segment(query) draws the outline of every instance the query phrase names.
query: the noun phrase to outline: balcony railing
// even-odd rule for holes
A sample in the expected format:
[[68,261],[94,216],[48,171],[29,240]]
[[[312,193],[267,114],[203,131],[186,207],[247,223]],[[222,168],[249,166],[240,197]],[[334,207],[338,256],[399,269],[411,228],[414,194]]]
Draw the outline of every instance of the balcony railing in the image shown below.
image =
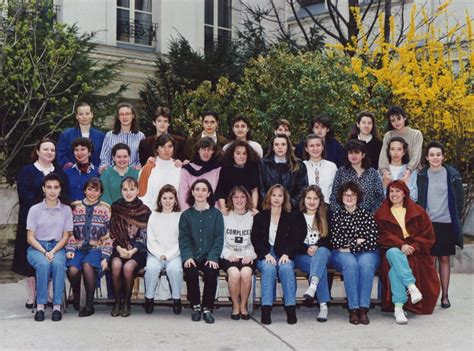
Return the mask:
[[127,19],[117,19],[117,40],[120,41],[135,44],[151,46],[153,42],[157,42],[157,36],[156,36],[158,25],[157,23],[142,21],[137,20],[131,21]]

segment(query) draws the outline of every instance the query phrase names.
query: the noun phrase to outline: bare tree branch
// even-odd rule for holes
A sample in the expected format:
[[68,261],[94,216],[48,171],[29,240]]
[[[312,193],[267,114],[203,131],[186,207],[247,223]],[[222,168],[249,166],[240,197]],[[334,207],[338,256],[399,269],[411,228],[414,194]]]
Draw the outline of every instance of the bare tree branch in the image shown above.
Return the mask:
[[332,38],[340,42],[340,37],[337,36],[326,28],[321,21],[320,21],[308,10],[306,6],[302,6],[302,7],[311,19],[316,26],[320,29],[327,35]]
[[300,29],[304,37],[307,44],[307,47],[310,47],[311,44],[310,39],[307,34],[297,14],[294,4],[294,0],[288,0],[293,14]]
[[[378,1],[376,12],[373,20],[371,25],[366,33],[366,38],[369,38],[372,33],[372,32],[375,27],[376,22],[377,24],[379,14],[380,12],[381,5],[381,1]],[[386,2],[387,4],[387,1]]]
[[[362,23],[365,19],[371,8],[373,4],[374,0],[370,0],[370,2],[366,7],[366,8],[363,13],[361,17],[361,21]],[[380,3],[380,1],[377,2]]]
[[349,30],[348,33],[348,38],[346,38],[340,26],[337,25],[336,15],[335,15],[334,11],[334,7],[330,1],[331,0],[326,0],[326,3],[328,7],[328,13],[335,28],[339,36],[339,37],[338,41],[345,46],[347,44],[349,37]]
[[[337,20],[341,20],[344,24],[345,26],[349,26],[349,21],[344,18],[343,14],[339,11],[338,7],[334,4],[333,4],[331,0],[326,0],[326,3],[329,11],[334,14],[335,13]],[[349,2],[349,7],[350,5],[350,0]],[[336,24],[336,22],[333,23]]]
[[290,36],[284,28],[283,26],[283,22],[280,20],[280,16],[279,15],[278,10],[275,5],[273,0],[270,1],[274,13],[277,20],[278,25],[280,30],[280,32],[290,43],[292,40]]
[[405,24],[404,25],[405,21],[404,17],[405,15],[405,0],[402,0],[401,7],[401,11],[400,22],[401,20],[400,27],[400,32],[395,44],[397,46],[399,46],[400,45],[402,41],[402,37],[404,36],[405,30],[404,28]]

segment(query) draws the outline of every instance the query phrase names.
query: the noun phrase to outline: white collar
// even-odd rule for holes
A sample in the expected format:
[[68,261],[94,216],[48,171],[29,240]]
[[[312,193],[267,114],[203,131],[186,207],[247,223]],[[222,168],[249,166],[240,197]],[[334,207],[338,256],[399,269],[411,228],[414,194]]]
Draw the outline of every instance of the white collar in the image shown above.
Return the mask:
[[40,165],[38,161],[37,160],[34,164],[34,166],[46,176],[47,175],[55,170],[55,168],[53,164],[48,168],[44,168]]
[[366,143],[368,143],[372,140],[373,136],[371,133],[367,139],[362,139],[360,135],[360,132],[358,135],[358,140],[363,141]]
[[209,137],[215,140],[216,142],[217,138],[217,134],[216,132],[212,135],[205,135],[205,134],[203,131],[201,134],[201,138],[208,137]]
[[194,206],[193,206],[195,210],[200,211],[202,211],[210,209],[210,207],[209,203],[206,203],[206,205],[203,209],[199,209],[195,206],[197,205],[195,203]]
[[276,155],[274,155],[274,159],[275,163],[286,163],[287,161],[286,157],[280,157]]

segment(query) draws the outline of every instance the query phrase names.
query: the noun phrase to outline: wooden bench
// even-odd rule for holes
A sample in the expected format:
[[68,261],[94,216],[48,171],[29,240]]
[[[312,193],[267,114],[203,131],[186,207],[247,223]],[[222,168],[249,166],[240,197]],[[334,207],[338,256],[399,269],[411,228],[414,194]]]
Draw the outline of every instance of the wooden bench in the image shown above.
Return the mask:
[[[227,306],[232,306],[227,286],[227,275],[225,271],[220,271],[215,304],[216,308]],[[261,301],[259,296],[260,292],[260,273],[257,269],[253,276],[251,289],[248,301],[248,305],[249,313],[252,314],[254,309],[261,306]],[[137,275],[132,293],[132,304],[139,305],[144,303],[144,298],[140,290],[141,281],[144,276],[144,269],[141,269]],[[328,269],[328,278],[330,292],[332,289],[334,281],[341,283],[343,280],[343,275],[339,272],[333,269]],[[306,273],[296,269],[295,272],[297,289],[299,285],[305,289],[307,288],[308,277]],[[103,304],[112,303],[113,299],[104,298],[102,294],[102,290],[99,286],[96,290],[95,304]],[[331,296],[330,305],[347,305],[347,298],[344,296]],[[302,296],[303,294],[297,292],[296,298],[296,302],[299,306],[303,305],[309,307],[317,305],[317,301],[308,304]],[[172,306],[172,299],[166,300],[155,300],[155,305],[162,306]],[[284,301],[277,287],[277,295],[273,305],[283,305]],[[183,306],[189,306],[190,304],[186,295],[182,295]],[[380,305],[380,300],[372,298],[371,305]],[[160,279],[166,276],[166,270],[160,271]],[[81,292],[81,297],[85,296],[85,292]],[[168,286],[171,292],[171,287]]]

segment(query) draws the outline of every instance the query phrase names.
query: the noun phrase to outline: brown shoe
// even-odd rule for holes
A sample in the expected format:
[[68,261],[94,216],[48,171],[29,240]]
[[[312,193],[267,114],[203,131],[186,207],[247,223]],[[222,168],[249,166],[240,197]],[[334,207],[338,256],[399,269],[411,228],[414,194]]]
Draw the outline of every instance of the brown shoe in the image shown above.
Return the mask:
[[367,325],[371,322],[370,321],[368,317],[368,313],[369,309],[363,307],[359,309],[359,320],[360,324]]
[[360,323],[359,316],[359,309],[353,309],[349,310],[349,322],[352,324],[357,325]]

